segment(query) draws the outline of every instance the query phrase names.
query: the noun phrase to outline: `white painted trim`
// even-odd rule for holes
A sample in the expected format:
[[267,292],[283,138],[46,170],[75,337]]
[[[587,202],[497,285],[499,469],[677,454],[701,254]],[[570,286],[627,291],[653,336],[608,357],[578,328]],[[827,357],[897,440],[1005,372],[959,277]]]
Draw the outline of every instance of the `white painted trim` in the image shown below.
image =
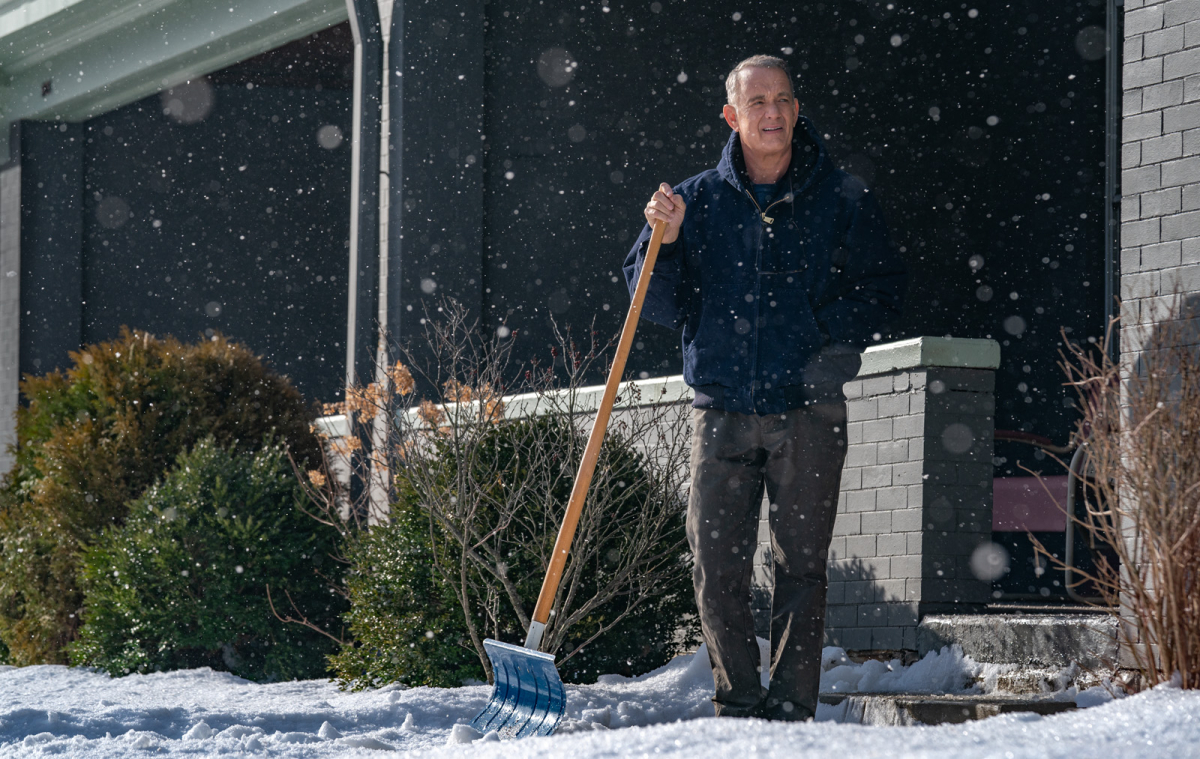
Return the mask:
[[1000,365],[1000,345],[996,340],[946,337],[919,337],[912,339],[868,347],[862,355],[862,364],[857,377],[863,377],[922,367],[945,367],[995,369]]
[[[677,403],[686,401],[690,403],[694,397],[692,389],[685,384],[681,375],[623,382],[619,386],[613,409]],[[523,418],[536,416],[546,402],[539,393],[528,393],[504,397],[504,418]],[[574,408],[579,413],[594,413],[599,409],[603,396],[604,384],[579,388],[576,392]],[[566,390],[552,394],[558,398],[565,398]]]
[[27,28],[34,26],[89,0],[23,0],[17,0],[13,2],[4,2],[0,9],[7,8],[0,16],[0,39]]
[[[613,409],[691,402],[694,396],[692,389],[684,383],[681,374],[620,383]],[[503,396],[503,416],[507,419],[518,419],[532,417],[550,408],[561,408],[561,402],[566,396],[566,390],[548,394],[528,393]],[[603,396],[604,385],[582,387],[576,391],[574,410],[582,415],[598,411]],[[331,438],[345,437],[351,435],[351,425],[346,415],[334,415],[319,418],[315,423],[317,432]],[[405,411],[409,423],[418,423],[418,408],[414,407]],[[468,414],[477,413],[478,401],[465,404]],[[437,407],[443,411],[459,404]]]
[[6,14],[7,12],[20,5],[30,2],[32,0],[0,0],[0,15]]
[[[0,17],[0,38],[6,43],[0,49],[0,65],[11,76],[156,13],[180,0],[131,0],[100,2],[93,0],[61,0],[57,2],[35,1]],[[51,5],[60,7],[51,11]]]
[[347,437],[351,434],[351,427],[349,419],[345,414],[321,417],[316,420],[314,424],[315,430],[318,434],[328,438],[335,439]]
[[0,475],[6,474],[15,462],[8,449],[16,444],[16,414],[19,402],[20,284],[21,252],[20,247],[20,196],[21,170],[19,165],[0,171]]
[[[229,4],[205,0],[141,0],[143,7],[127,0],[55,0],[69,3],[74,12],[63,12],[13,34],[0,36],[0,68],[7,80],[0,92],[0,130],[16,119],[48,119],[83,120],[140,99],[186,79],[207,74],[346,20],[345,0],[239,0],[231,14]],[[47,32],[52,32],[51,57],[41,52]],[[41,96],[41,84],[49,79],[53,89],[48,97]]]

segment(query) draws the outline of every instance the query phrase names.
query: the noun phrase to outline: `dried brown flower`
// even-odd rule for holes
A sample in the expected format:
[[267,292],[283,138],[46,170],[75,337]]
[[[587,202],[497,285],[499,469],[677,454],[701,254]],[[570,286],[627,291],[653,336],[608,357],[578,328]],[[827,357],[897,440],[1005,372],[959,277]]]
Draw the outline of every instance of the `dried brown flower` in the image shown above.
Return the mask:
[[419,404],[418,414],[425,423],[432,427],[438,427],[446,419],[443,410],[429,400],[424,400]]
[[356,436],[349,436],[336,439],[330,444],[334,452],[340,455],[347,455],[362,448],[362,441]]
[[399,395],[410,395],[415,389],[415,382],[411,373],[407,367],[401,362],[397,361],[387,372],[389,381],[394,394]]
[[470,386],[452,379],[443,384],[446,402],[468,403],[473,399],[474,394]]

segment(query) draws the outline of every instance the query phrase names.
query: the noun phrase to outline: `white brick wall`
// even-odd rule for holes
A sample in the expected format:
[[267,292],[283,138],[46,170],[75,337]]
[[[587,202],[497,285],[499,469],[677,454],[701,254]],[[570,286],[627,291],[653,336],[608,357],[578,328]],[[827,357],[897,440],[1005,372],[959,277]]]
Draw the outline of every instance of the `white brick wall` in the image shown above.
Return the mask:
[[20,168],[15,166],[0,173],[0,475],[7,472],[13,463],[8,451],[9,446],[15,443],[15,414],[18,402],[19,365],[18,360],[20,308],[19,274],[20,270]]
[[[1121,242],[1121,294],[1127,326],[1151,322],[1164,297],[1176,293],[1200,294],[1200,0],[1126,0],[1123,81],[1124,98],[1123,111]],[[1138,349],[1129,339],[1123,346],[1126,353]]]

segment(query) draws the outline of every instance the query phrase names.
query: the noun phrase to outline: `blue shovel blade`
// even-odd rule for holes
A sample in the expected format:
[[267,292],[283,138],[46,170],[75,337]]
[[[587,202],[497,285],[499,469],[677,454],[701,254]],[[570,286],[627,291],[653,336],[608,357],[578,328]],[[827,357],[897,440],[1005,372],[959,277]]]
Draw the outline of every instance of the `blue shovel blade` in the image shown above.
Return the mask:
[[484,733],[496,730],[502,738],[551,735],[556,728],[565,710],[565,692],[552,655],[492,640],[487,638],[484,642],[485,650],[492,664],[495,682],[493,694],[489,702],[471,723],[471,727]]

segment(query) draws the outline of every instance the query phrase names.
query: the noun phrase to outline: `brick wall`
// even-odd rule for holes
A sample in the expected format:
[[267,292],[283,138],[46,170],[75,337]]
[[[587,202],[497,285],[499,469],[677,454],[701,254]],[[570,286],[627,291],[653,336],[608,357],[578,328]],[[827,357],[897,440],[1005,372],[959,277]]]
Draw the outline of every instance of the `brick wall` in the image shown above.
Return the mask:
[[[1177,294],[1194,309],[1200,296],[1200,0],[1126,0],[1124,29],[1121,218],[1121,287],[1122,308],[1121,357],[1126,366],[1133,365],[1151,328],[1177,306]],[[1122,646],[1121,665],[1135,666],[1130,650]]]
[[[1148,324],[1156,320],[1156,309],[1169,304],[1173,292],[1200,293],[1200,0],[1126,1],[1123,77],[1121,244],[1121,292],[1124,326]],[[1138,348],[1129,331],[1122,337],[1125,354]]]
[[6,473],[12,465],[12,459],[8,452],[9,446],[15,443],[15,412],[18,405],[20,304],[20,168],[14,167],[0,172],[0,474]]

